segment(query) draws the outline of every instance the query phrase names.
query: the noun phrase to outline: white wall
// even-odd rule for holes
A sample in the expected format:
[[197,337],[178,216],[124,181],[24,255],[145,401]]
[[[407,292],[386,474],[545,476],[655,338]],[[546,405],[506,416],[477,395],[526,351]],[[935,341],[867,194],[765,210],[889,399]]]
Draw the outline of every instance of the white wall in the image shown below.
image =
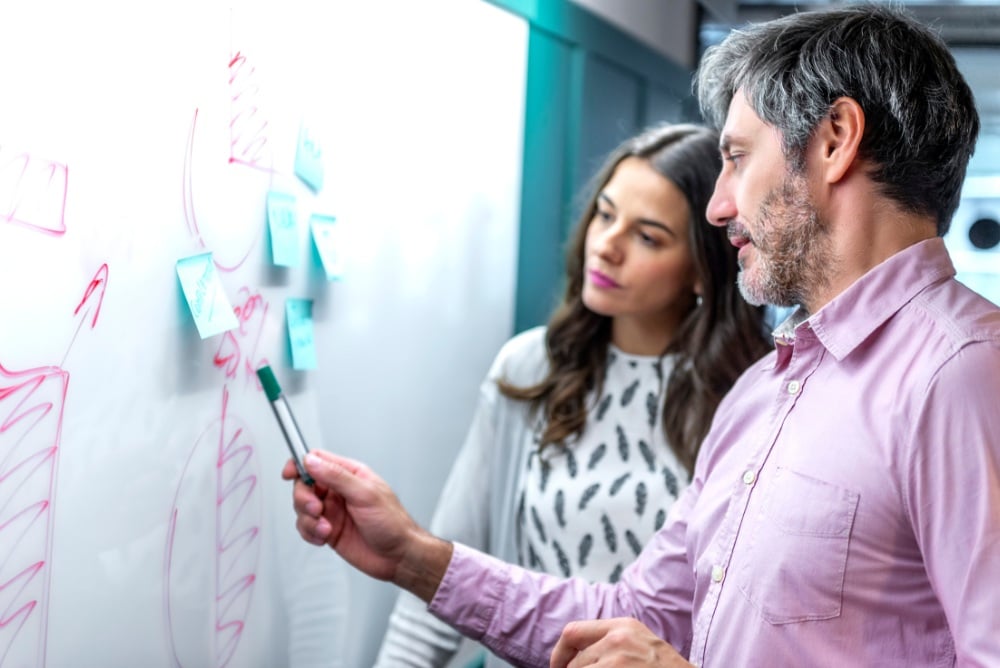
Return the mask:
[[[359,456],[384,473],[419,518],[425,522],[468,423],[478,382],[512,325],[526,36],[525,25],[484,2],[377,0],[360,3],[188,0],[160,4],[101,1],[89,3],[3,3],[0,14],[0,84],[0,484],[0,584],[0,661],[0,666],[370,666],[393,592],[347,572],[332,552],[307,545],[293,531],[289,484],[278,475],[288,453],[253,372],[263,362],[272,364],[312,445]],[[344,231],[345,279],[328,284],[313,261],[309,237],[300,229],[299,267],[281,270],[269,264],[264,201],[272,187],[297,195],[300,220],[312,212],[333,214]],[[201,340],[178,288],[175,261],[205,250],[214,252],[226,293],[245,318],[239,330]],[[283,309],[287,297],[313,298],[319,370],[292,371],[289,364]],[[301,122],[322,140],[327,182],[317,195],[297,181],[291,168]],[[243,150],[254,156],[250,165],[231,158]]]
[[[375,39],[345,21],[333,26],[329,40],[338,57],[357,66],[331,70],[327,84],[338,102],[333,155],[351,158],[333,162],[337,209],[353,230],[350,276],[342,285],[331,285],[327,330],[319,351],[328,371],[318,377],[325,446],[368,462],[388,480],[417,519],[426,524],[470,420],[481,379],[503,341],[512,333],[518,222],[527,35],[526,22],[485,2],[442,0],[430,3],[392,1],[393,25],[385,24],[386,3],[352,3],[353,20],[386,30]],[[397,590],[355,574],[351,579],[352,629],[344,651],[348,666],[370,666]],[[382,77],[396,85],[374,86]],[[365,94],[338,95],[340,88]]]

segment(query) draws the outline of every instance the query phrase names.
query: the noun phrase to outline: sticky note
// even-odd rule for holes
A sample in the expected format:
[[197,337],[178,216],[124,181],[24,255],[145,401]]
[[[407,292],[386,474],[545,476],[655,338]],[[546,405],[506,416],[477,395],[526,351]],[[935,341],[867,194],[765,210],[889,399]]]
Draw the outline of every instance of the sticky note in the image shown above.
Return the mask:
[[314,192],[319,192],[323,184],[324,172],[322,148],[317,137],[312,134],[305,124],[300,125],[294,165],[294,173]]
[[337,224],[334,216],[319,214],[313,214],[310,218],[310,228],[313,241],[328,281],[339,280],[343,277],[343,269],[340,252],[341,238],[340,228]]
[[288,298],[286,302],[286,321],[293,368],[297,370],[316,369],[317,361],[314,342],[312,312],[312,299]]
[[189,309],[193,317],[200,336],[203,339],[235,328],[239,325],[234,311],[226,295],[210,252],[179,259],[176,264],[176,270]]
[[267,210],[268,226],[270,235],[273,265],[291,267],[298,266],[298,231],[296,217],[296,201],[294,196],[283,192],[272,191],[267,194]]

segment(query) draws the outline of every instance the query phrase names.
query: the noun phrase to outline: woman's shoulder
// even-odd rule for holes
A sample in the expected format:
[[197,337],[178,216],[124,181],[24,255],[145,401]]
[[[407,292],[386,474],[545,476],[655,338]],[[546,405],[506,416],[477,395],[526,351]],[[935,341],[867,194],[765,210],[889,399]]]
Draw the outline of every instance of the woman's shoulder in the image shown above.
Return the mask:
[[502,346],[495,359],[490,372],[490,377],[495,380],[501,378],[515,385],[528,385],[536,383],[543,379],[548,368],[545,340],[547,328],[543,326],[537,326],[517,334],[511,338]]

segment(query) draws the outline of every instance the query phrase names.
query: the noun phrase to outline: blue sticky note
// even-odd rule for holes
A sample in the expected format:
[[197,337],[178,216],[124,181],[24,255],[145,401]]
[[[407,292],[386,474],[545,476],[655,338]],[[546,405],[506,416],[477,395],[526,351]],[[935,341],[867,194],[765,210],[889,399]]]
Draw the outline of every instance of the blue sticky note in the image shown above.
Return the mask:
[[271,245],[273,264],[286,267],[293,267],[298,265],[298,232],[296,216],[296,201],[294,196],[282,192],[272,191],[267,194],[267,214]]
[[234,311],[226,295],[210,252],[184,258],[177,261],[176,270],[185,298],[198,330],[199,334],[202,339],[236,328],[238,324]]
[[312,191],[318,193],[322,188],[324,176],[323,155],[321,146],[317,137],[312,134],[306,126],[300,125],[294,165],[294,172]]
[[310,229],[314,244],[326,275],[327,281],[340,280],[343,275],[343,269],[340,252],[341,240],[340,229],[334,216],[319,214],[312,214],[310,221]]
[[316,369],[317,361],[314,342],[312,312],[312,299],[288,298],[286,302],[286,320],[293,368],[297,370]]

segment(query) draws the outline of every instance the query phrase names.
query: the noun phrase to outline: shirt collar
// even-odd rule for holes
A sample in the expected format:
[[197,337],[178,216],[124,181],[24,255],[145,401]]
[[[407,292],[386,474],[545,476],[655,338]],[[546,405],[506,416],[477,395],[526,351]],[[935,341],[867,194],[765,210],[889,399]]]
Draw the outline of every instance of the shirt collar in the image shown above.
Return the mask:
[[[941,238],[935,237],[917,243],[897,253],[870,270],[813,315],[805,319],[823,346],[840,362],[872,333],[919,293],[929,286],[955,275],[955,269]],[[776,330],[776,334],[799,313],[799,308]],[[792,327],[801,325],[797,321]]]

